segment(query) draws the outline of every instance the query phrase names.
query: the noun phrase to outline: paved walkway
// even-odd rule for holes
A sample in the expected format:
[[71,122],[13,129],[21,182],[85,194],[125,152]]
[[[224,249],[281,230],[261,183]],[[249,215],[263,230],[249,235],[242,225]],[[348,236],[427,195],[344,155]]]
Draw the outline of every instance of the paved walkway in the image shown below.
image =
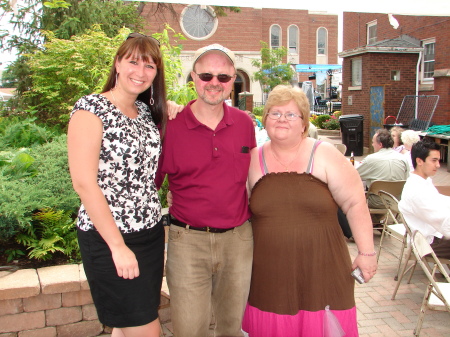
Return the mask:
[[[390,299],[396,284],[394,277],[396,273],[398,261],[397,257],[400,251],[400,243],[393,238],[385,238],[383,245],[383,249],[380,256],[377,274],[369,283],[355,286],[355,293],[359,331],[361,337],[384,337],[413,336],[413,331],[416,325],[419,311],[426,286],[426,278],[422,271],[417,268],[409,285],[404,278],[394,301]],[[450,336],[450,316],[448,312],[427,311],[420,337],[439,337]],[[352,242],[347,242],[352,259],[356,256],[357,252],[356,244]],[[164,325],[164,332],[166,337],[172,337],[172,326],[170,322]],[[374,232],[374,237],[377,248],[380,237],[379,232]]]
[[[390,300],[396,283],[394,277],[396,273],[401,244],[394,239],[388,237],[384,239],[383,248],[380,256],[377,274],[369,283],[361,285],[356,284],[355,294],[358,317],[359,332],[361,337],[384,337],[413,336],[413,331],[416,325],[419,311],[427,283],[425,276],[418,266],[409,285],[406,280],[402,281],[395,300]],[[421,332],[421,337],[439,337],[450,336],[450,316],[448,312],[427,311]],[[435,185],[450,186],[450,174],[447,170],[447,164],[443,164],[433,179]],[[164,336],[172,337],[172,326],[170,322],[163,325]],[[357,252],[356,244],[349,241],[347,242],[352,259],[356,256]],[[341,143],[339,137],[331,137],[319,136],[322,140],[334,143]],[[380,238],[379,231],[374,231],[374,240],[377,248]],[[357,157],[356,160],[362,160],[363,157]]]

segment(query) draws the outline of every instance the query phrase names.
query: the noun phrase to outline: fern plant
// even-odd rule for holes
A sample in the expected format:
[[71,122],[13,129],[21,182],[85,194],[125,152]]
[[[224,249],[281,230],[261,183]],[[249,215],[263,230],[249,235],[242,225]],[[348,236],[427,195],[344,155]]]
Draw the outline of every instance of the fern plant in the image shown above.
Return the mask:
[[23,118],[4,118],[0,119],[0,144],[2,148],[11,147],[16,148],[29,147],[36,144],[42,144],[50,142],[57,134],[48,128],[36,125],[34,118],[22,119]]
[[26,177],[34,177],[37,173],[37,168],[33,164],[35,159],[27,153],[29,149],[23,148],[16,151],[0,151],[0,175],[4,176],[8,179],[22,179]]
[[42,260],[48,260],[52,258],[57,251],[69,257],[74,257],[79,258],[79,254],[75,222],[71,216],[71,212],[46,208],[39,211],[32,216],[32,222],[28,225],[24,231],[16,236],[16,241],[21,244],[27,247],[29,251],[28,256],[35,259]]

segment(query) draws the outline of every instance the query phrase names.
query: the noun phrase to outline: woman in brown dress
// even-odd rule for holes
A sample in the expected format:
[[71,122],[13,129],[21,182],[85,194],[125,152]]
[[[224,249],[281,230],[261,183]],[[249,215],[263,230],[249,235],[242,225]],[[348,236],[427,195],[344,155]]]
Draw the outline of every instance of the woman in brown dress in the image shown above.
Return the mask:
[[[254,234],[254,256],[250,296],[244,319],[243,327],[250,337],[329,336],[324,327],[325,314],[332,312],[341,324],[334,330],[350,336],[358,336],[354,295],[354,280],[351,275],[353,268],[360,267],[366,283],[375,275],[377,264],[374,249],[372,226],[361,181],[357,172],[347,159],[331,144],[307,137],[309,124],[309,103],[301,89],[278,85],[270,94],[264,110],[263,122],[271,140],[253,152],[249,176],[251,192],[250,205],[253,214],[252,223]],[[337,217],[338,206],[347,215],[359,253],[352,263]],[[331,311],[326,310],[327,305]]]

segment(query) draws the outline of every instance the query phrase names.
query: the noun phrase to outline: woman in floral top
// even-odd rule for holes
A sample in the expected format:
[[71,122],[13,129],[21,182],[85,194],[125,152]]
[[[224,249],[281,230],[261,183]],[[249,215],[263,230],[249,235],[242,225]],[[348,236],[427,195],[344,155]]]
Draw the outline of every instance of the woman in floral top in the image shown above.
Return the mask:
[[68,130],[69,165],[74,188],[79,195],[82,203],[78,217],[78,238],[85,270],[100,322],[114,328],[111,336],[159,336],[160,327],[157,310],[159,302],[163,270],[164,242],[164,231],[161,219],[161,207],[154,181],[155,174],[161,149],[161,140],[157,124],[164,131],[167,115],[163,60],[158,40],[133,32],[119,48],[103,92],[82,97],[74,106]]

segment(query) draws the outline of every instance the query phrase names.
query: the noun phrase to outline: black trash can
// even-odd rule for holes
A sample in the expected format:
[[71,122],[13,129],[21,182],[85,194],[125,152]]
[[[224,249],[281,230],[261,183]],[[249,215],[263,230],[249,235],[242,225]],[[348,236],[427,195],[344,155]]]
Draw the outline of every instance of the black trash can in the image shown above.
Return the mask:
[[345,155],[348,156],[353,152],[355,156],[363,156],[363,116],[356,114],[352,114],[350,115],[344,115],[340,116],[339,120],[341,131],[342,143],[346,145],[347,149]]

